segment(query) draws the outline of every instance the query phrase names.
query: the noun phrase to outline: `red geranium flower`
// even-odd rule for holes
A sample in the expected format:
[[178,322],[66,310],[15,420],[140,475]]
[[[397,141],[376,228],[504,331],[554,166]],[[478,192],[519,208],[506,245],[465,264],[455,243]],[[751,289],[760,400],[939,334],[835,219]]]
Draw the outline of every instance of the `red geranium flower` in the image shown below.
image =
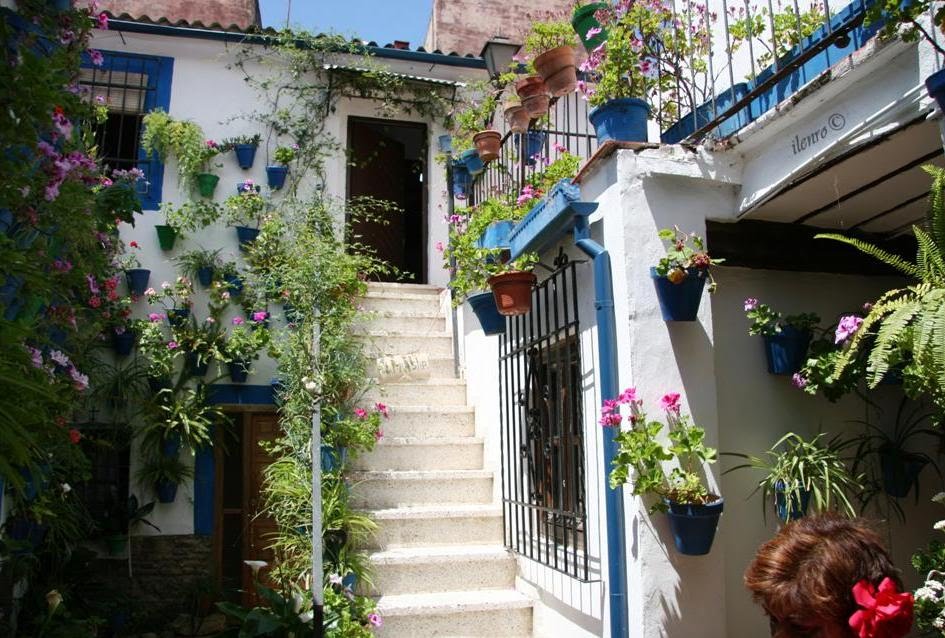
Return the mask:
[[69,437],[72,444],[78,444],[82,437],[82,435],[77,429],[73,428],[69,430]]
[[910,592],[899,593],[894,581],[886,576],[880,584],[878,589],[866,580],[860,580],[852,589],[854,599],[860,608],[849,618],[849,625],[858,638],[901,638],[909,633],[912,628],[914,600]]

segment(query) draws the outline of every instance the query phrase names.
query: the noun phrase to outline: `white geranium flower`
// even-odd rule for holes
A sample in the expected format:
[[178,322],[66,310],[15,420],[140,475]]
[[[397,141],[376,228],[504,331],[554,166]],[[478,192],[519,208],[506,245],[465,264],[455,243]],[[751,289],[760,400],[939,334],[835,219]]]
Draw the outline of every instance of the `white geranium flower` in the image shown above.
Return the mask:
[[945,492],[940,492],[933,496],[931,500],[936,503],[943,504],[945,504]]
[[260,569],[269,565],[266,561],[252,560],[244,560],[244,563],[249,566],[252,570],[253,576],[256,577]]
[[945,530],[945,520],[940,520],[933,525],[933,529],[941,531]]
[[72,490],[71,486],[67,483],[62,483],[61,485],[61,489],[63,493],[64,494],[68,494]]

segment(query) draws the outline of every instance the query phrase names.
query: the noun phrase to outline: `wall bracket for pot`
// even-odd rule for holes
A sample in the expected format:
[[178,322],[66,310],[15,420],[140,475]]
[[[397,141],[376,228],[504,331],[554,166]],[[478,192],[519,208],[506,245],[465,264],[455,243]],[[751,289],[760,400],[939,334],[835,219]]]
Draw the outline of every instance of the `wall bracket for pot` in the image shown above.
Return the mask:
[[546,197],[532,208],[529,212],[512,230],[509,237],[510,241],[511,259],[515,259],[527,252],[541,252],[569,233],[574,228],[577,219],[591,215],[598,207],[597,203],[580,201],[580,187],[568,179],[562,179],[551,189]]

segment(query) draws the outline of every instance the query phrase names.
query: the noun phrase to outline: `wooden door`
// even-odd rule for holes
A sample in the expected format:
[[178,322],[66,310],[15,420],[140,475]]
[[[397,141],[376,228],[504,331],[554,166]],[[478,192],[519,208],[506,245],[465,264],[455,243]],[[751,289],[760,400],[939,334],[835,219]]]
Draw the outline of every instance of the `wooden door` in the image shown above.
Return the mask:
[[[263,560],[272,566],[274,559],[273,552],[266,548],[271,544],[277,529],[275,522],[269,516],[259,515],[264,506],[263,489],[265,469],[273,460],[259,443],[274,440],[279,434],[278,416],[274,413],[250,413],[244,416],[245,425],[243,442],[244,478],[243,536],[244,542],[243,552],[244,560]],[[258,603],[253,586],[251,567],[243,564],[243,578],[244,604],[251,605]],[[265,582],[265,570],[260,572],[261,579]]]

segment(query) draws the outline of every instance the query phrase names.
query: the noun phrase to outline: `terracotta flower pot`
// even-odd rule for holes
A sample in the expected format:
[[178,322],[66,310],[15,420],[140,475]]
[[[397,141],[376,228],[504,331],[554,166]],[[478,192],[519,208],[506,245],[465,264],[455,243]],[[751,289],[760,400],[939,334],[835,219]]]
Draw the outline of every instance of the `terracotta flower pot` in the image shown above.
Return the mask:
[[564,46],[552,49],[543,53],[534,59],[534,67],[544,80],[548,90],[552,96],[561,96],[573,92],[577,86],[576,54],[572,46]]
[[504,115],[507,123],[510,129],[513,133],[524,133],[527,129],[531,116],[523,105],[516,105],[505,109]]
[[488,283],[492,290],[498,311],[501,315],[508,316],[522,315],[530,311],[531,305],[531,291],[537,280],[536,276],[530,271],[516,271],[496,275],[488,279]]
[[543,79],[537,75],[532,75],[517,81],[515,85],[516,92],[522,101],[522,105],[526,110],[530,117],[537,117],[546,114],[550,103],[550,97],[548,94],[548,90]]
[[483,162],[487,162],[498,159],[501,147],[502,135],[498,131],[492,130],[480,131],[472,138],[480,158]]

